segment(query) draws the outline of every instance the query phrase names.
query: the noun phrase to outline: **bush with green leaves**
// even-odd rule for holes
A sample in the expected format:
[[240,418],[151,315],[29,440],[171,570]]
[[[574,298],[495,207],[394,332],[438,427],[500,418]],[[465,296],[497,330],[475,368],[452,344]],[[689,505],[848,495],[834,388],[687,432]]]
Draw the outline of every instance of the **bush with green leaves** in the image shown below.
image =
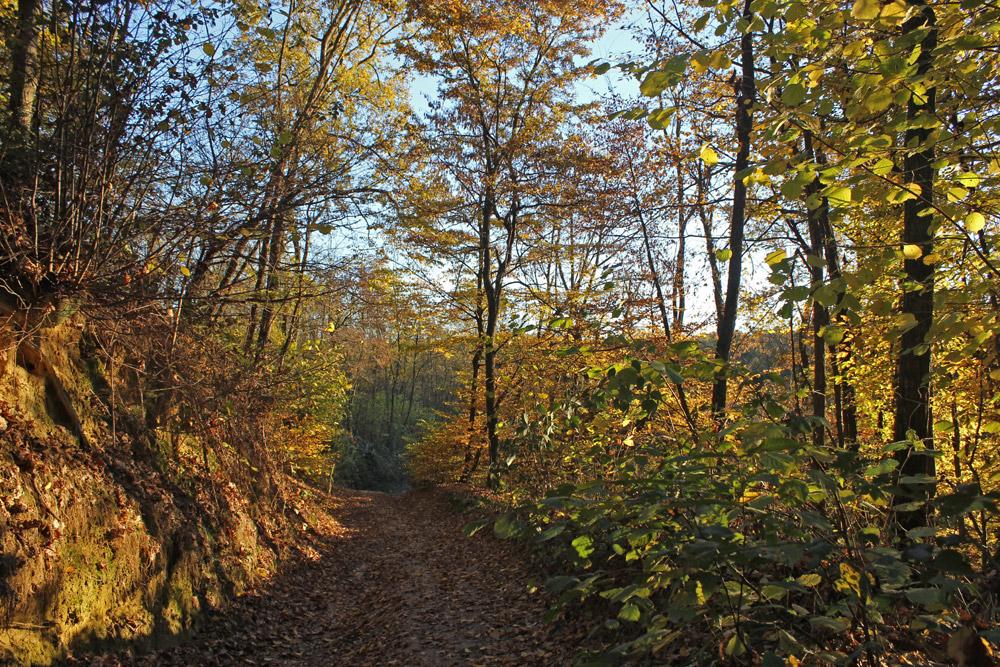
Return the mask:
[[[898,478],[896,451],[915,443],[893,443],[876,452],[813,446],[809,434],[822,423],[788,412],[780,376],[762,375],[742,380],[754,399],[720,431],[704,423],[697,433],[680,436],[655,431],[655,415],[681,380],[679,364],[631,360],[586,374],[593,380],[571,410],[564,405],[545,420],[532,420],[564,438],[587,431],[588,416],[617,410],[631,426],[636,442],[626,456],[609,446],[607,434],[594,438],[585,459],[601,464],[586,483],[565,485],[499,519],[493,527],[499,537],[530,539],[559,557],[563,573],[548,579],[547,588],[567,607],[603,601],[608,651],[590,658],[597,664],[644,657],[677,664],[745,663],[750,664],[880,664],[906,650],[919,650],[926,660],[943,659],[948,636],[975,620],[991,626],[996,614],[987,574],[998,565],[987,544],[975,541],[964,523],[972,513],[996,513],[998,496],[968,485],[931,499],[931,525],[900,531],[894,513],[912,508],[893,503],[901,495],[899,485],[935,481]],[[711,372],[711,362],[702,357],[687,364],[685,373],[699,377]],[[980,633],[990,641],[1000,640],[995,629]],[[690,347],[680,353],[699,358],[701,353]],[[539,438],[527,428],[523,438]]]

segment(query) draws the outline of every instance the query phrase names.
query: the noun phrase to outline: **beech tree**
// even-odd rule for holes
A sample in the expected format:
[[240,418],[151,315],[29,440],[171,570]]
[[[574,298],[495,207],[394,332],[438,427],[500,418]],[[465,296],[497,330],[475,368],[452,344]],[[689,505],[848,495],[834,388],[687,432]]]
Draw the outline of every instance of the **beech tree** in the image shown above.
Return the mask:
[[438,75],[440,103],[428,118],[435,167],[446,172],[465,224],[471,225],[476,239],[476,283],[482,291],[484,305],[480,332],[484,375],[486,432],[492,483],[496,483],[501,451],[499,428],[498,353],[501,346],[500,324],[508,283],[519,262],[524,227],[551,205],[560,127],[571,108],[570,86],[583,75],[574,60],[586,53],[586,41],[596,35],[602,20],[611,14],[612,6],[593,2],[476,2],[460,3],[428,1],[415,4],[414,17],[420,24],[419,45],[406,50],[418,71]]

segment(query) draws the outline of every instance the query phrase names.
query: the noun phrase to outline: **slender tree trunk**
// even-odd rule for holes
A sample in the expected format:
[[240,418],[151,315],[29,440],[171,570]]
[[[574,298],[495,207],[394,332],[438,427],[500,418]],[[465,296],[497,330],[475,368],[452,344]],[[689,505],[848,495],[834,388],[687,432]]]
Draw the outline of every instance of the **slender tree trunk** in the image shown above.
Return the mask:
[[[485,207],[483,218],[484,225],[483,232],[486,236],[484,259],[484,285],[486,308],[486,315],[484,343],[484,372],[486,425],[490,471],[488,481],[489,487],[496,489],[499,485],[500,462],[499,417],[499,398],[497,392],[497,376],[496,361],[497,351],[496,338],[507,267],[511,256],[517,222],[517,204],[513,203],[503,222],[506,237],[504,251],[498,260],[495,273],[491,276],[489,249],[490,215]],[[489,194],[486,198],[490,211],[495,211],[493,196]]]
[[[643,239],[647,264],[655,290],[657,304],[665,337],[668,343],[672,342],[671,326],[660,279],[652,251],[650,237],[646,220],[641,207],[641,204],[636,197],[636,210],[640,223]],[[685,420],[695,439],[699,436],[697,426],[688,402],[685,390],[681,384],[676,385],[678,400]]]
[[[727,284],[722,316],[717,325],[716,359],[724,366],[717,374],[712,391],[712,412],[718,422],[724,421],[727,402],[727,379],[728,367],[737,318],[742,272],[746,215],[747,187],[742,173],[749,165],[752,112],[756,94],[754,64],[753,33],[748,31],[741,36],[741,77],[736,83],[736,135],[738,146],[734,168],[734,187],[729,240],[729,248],[731,252],[727,274]],[[749,24],[753,19],[750,0],[744,0],[743,16]]]
[[484,361],[485,407],[490,474],[489,479],[490,488],[496,488],[499,482],[499,459],[500,451],[498,431],[499,418],[498,414],[496,372],[496,354],[495,337],[496,333],[499,307],[499,295],[491,294],[494,290],[487,290],[487,312],[484,342]]
[[[894,437],[898,442],[912,438],[932,449],[931,381],[931,352],[928,339],[933,317],[934,273],[933,265],[922,261],[934,250],[931,228],[933,217],[924,211],[932,204],[934,180],[934,146],[926,143],[930,138],[930,129],[908,127],[905,133],[904,181],[918,186],[920,197],[904,202],[902,243],[916,246],[921,250],[921,257],[904,260],[904,286],[900,312],[914,316],[914,325],[903,332],[896,363],[896,382]],[[933,53],[937,41],[936,18],[933,9],[922,0],[910,0],[919,12],[903,24],[903,32],[925,31],[917,61],[917,75],[926,76],[933,68]],[[923,475],[932,477],[936,474],[934,457],[914,447],[908,447],[897,452],[899,479]],[[934,495],[934,483],[915,483],[899,481],[896,504],[925,501]],[[935,113],[935,89],[930,87],[922,100],[913,95],[907,106],[907,119],[913,122],[919,115]],[[930,509],[925,503],[921,508],[896,512],[897,523],[905,530],[927,524]]]
[[[257,272],[254,291],[255,296],[260,296],[265,282],[268,263],[267,262],[270,235],[260,242],[258,250]],[[244,353],[248,355],[251,350],[257,329],[257,319],[258,305],[255,301],[251,306],[248,321],[247,331],[244,342]]]
[[280,352],[279,363],[283,361],[290,347],[292,341],[297,337],[298,331],[299,313],[301,309],[304,298],[304,281],[307,268],[310,249],[311,231],[307,225],[305,232],[303,247],[300,259],[297,280],[297,297],[291,314],[289,320],[289,324],[285,339]]
[[267,344],[275,315],[274,296],[279,287],[279,265],[284,247],[284,238],[286,214],[281,214],[275,222],[269,242],[269,251],[267,259],[267,276],[260,325],[257,342],[257,358],[261,356]]
[[699,161],[698,168],[698,214],[701,221],[704,235],[707,257],[711,275],[713,300],[715,307],[716,321],[722,321],[724,307],[722,295],[721,277],[714,239],[714,228],[711,212],[705,199],[706,192],[710,190],[711,171],[706,172],[703,164]]
[[17,0],[17,17],[16,36],[11,49],[11,69],[9,87],[10,126],[19,136],[19,141],[24,141],[31,131],[38,78],[38,50],[37,29],[40,0]]
[[477,441],[478,430],[477,426],[478,408],[479,378],[482,361],[484,332],[484,317],[482,299],[482,271],[481,266],[477,278],[476,307],[475,315],[477,332],[477,337],[475,347],[471,361],[471,373],[469,393],[467,436],[462,473],[459,482],[468,482],[478,466],[481,455],[481,449],[473,444]]
[[675,123],[675,138],[677,149],[677,157],[675,168],[677,207],[677,222],[678,238],[672,287],[673,325],[678,333],[683,331],[686,306],[685,266],[686,262],[686,233],[688,217],[688,212],[684,204],[684,175],[682,162],[680,158],[681,138],[681,120],[679,114]]
[[486,310],[485,325],[483,343],[485,399],[484,410],[485,410],[489,465],[489,476],[488,483],[491,488],[496,488],[499,483],[499,466],[500,446],[498,432],[499,417],[498,413],[496,359],[496,337],[500,306],[503,277],[503,267],[499,266],[494,280],[490,280],[489,254],[487,250],[484,254],[487,262],[484,267],[484,279]]
[[419,333],[415,333],[414,338],[414,344],[411,363],[410,381],[407,400],[407,407],[402,422],[402,429],[406,429],[411,419],[415,396],[415,391],[418,372],[418,361],[420,357],[419,347],[420,337]]
[[[809,238],[809,250],[812,261],[809,265],[811,289],[814,293],[824,282],[824,258],[826,247],[825,233],[830,228],[828,199],[819,194],[822,187],[818,174],[805,190],[809,199],[807,203],[807,215]],[[813,368],[811,393],[812,399],[812,416],[818,419],[825,419],[826,415],[827,382],[826,369],[826,346],[822,331],[829,323],[829,315],[827,307],[814,298],[812,304],[812,322]],[[813,445],[821,448],[825,443],[825,427],[819,423],[813,430]],[[811,134],[807,132],[805,136],[805,151],[813,164],[817,164]]]
[[[849,334],[835,346],[829,358],[831,371],[838,378],[834,387],[834,393],[838,446],[842,448],[849,446],[857,451],[858,445],[855,391],[853,386],[845,375],[851,359],[853,342]],[[839,280],[842,275],[836,240],[828,215],[822,218],[826,224],[824,232],[824,251],[828,276],[832,280]],[[836,316],[836,322],[847,329],[849,322],[843,312]],[[845,295],[838,294],[838,306]]]

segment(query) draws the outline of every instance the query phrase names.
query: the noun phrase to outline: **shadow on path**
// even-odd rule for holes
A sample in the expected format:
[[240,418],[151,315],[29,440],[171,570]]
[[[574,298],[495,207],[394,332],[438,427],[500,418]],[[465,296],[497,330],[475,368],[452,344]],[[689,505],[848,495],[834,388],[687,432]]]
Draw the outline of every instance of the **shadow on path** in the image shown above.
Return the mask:
[[578,633],[544,623],[545,601],[529,595],[525,585],[531,574],[510,546],[483,534],[469,540],[461,531],[463,520],[439,493],[413,490],[403,495],[338,490],[330,512],[337,524],[326,538],[318,559],[294,564],[254,595],[243,597],[225,611],[207,618],[193,638],[170,649],[149,655],[108,657],[95,665],[397,665],[437,667],[452,665],[569,665],[581,639]]

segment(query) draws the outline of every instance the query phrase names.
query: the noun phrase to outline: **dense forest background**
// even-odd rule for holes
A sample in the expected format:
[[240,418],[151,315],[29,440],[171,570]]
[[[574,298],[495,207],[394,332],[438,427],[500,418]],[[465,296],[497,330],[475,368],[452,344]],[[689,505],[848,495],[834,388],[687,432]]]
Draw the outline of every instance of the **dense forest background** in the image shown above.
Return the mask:
[[[492,525],[498,536],[531,540],[560,565],[546,586],[565,608],[604,614],[605,659],[653,658],[678,664],[898,664],[908,654],[965,665],[991,664],[1000,582],[997,503],[1000,486],[1000,221],[1000,4],[976,0],[440,0],[7,1],[0,5],[3,141],[0,157],[0,296],[10,357],[45,379],[49,414],[82,442],[95,439],[82,413],[98,415],[103,445],[152,462],[183,490],[224,479],[272,494],[277,475],[292,474],[318,485],[399,490],[413,484],[465,485],[509,512]],[[85,408],[40,351],[38,337],[69,322],[77,326],[92,387]]]

